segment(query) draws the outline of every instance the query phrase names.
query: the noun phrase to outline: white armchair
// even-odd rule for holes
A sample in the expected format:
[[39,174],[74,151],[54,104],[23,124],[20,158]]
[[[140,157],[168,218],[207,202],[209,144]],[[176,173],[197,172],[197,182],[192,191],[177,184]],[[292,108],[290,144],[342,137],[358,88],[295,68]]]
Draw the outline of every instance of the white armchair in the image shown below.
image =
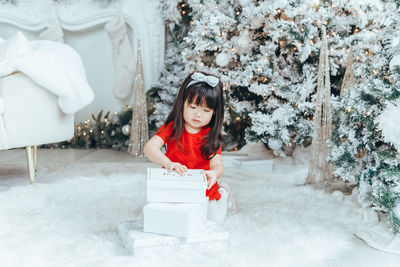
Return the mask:
[[0,150],[13,148],[26,147],[27,160],[30,183],[34,183],[35,175],[35,170],[37,170],[37,146],[43,144],[58,142],[68,140],[73,137],[74,131],[74,114],[65,114],[60,108],[58,104],[58,97],[48,90],[40,86],[24,74],[17,72],[10,75],[0,78]]

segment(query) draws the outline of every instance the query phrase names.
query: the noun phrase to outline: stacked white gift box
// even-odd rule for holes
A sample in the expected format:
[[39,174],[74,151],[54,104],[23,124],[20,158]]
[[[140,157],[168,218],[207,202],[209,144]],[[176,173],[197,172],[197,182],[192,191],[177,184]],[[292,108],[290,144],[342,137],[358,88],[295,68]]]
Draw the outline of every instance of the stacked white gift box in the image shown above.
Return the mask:
[[185,175],[181,176],[175,173],[170,174],[167,170],[158,168],[149,168],[148,172],[146,194],[148,203],[143,207],[144,220],[129,220],[120,222],[118,226],[118,231],[124,245],[131,254],[135,256],[151,256],[172,253],[188,249],[208,253],[227,249],[229,246],[229,233],[219,225],[213,222],[206,220],[207,216],[208,197],[206,197],[206,193],[207,183],[204,170],[189,170]]
[[204,170],[200,170],[192,169],[181,175],[175,172],[172,173],[165,169],[157,168],[149,168],[148,172],[146,194],[148,203],[143,207],[144,221],[144,232],[154,233],[182,237],[187,238],[199,231],[206,222],[207,216],[208,197],[206,197],[207,180]]

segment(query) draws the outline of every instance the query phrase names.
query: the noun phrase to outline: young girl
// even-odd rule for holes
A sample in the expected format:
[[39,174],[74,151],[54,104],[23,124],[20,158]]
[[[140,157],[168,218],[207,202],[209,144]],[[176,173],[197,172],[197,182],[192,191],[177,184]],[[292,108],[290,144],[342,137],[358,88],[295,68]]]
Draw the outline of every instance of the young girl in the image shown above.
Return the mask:
[[[222,131],[224,116],[224,107],[223,88],[222,84],[217,77],[201,72],[195,72],[187,77],[181,86],[172,108],[164,124],[152,138],[147,143],[144,148],[144,152],[149,160],[171,171],[175,171],[180,174],[184,173],[189,169],[204,169],[207,177],[208,187],[206,191],[206,195],[209,199],[208,212],[208,219],[218,222],[222,222],[225,217],[227,209],[236,210],[237,206],[236,202],[231,195],[231,191],[226,183],[222,183],[218,185],[217,179],[221,177],[224,171],[221,153],[221,147],[223,143]],[[160,150],[166,143],[167,148],[165,156]]]

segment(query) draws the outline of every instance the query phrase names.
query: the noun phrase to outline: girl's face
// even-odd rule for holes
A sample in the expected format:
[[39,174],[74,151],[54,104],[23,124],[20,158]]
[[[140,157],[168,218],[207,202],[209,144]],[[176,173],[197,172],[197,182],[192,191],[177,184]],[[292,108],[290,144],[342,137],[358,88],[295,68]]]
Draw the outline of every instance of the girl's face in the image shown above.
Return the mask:
[[185,123],[185,128],[191,133],[195,133],[199,132],[202,128],[208,125],[211,120],[214,113],[214,110],[207,107],[207,106],[203,105],[199,106],[193,103],[188,103],[188,101],[185,101],[183,114]]

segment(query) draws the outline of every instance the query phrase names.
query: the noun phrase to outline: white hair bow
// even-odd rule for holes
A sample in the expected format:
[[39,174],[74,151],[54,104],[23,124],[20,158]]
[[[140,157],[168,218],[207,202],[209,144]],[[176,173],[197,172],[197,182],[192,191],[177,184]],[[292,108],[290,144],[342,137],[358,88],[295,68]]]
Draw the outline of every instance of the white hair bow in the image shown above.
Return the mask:
[[219,80],[219,79],[213,76],[209,75],[205,75],[201,73],[197,72],[194,72],[191,76],[192,80],[187,86],[186,88],[195,83],[201,82],[205,82],[212,87],[214,87],[218,84]]

